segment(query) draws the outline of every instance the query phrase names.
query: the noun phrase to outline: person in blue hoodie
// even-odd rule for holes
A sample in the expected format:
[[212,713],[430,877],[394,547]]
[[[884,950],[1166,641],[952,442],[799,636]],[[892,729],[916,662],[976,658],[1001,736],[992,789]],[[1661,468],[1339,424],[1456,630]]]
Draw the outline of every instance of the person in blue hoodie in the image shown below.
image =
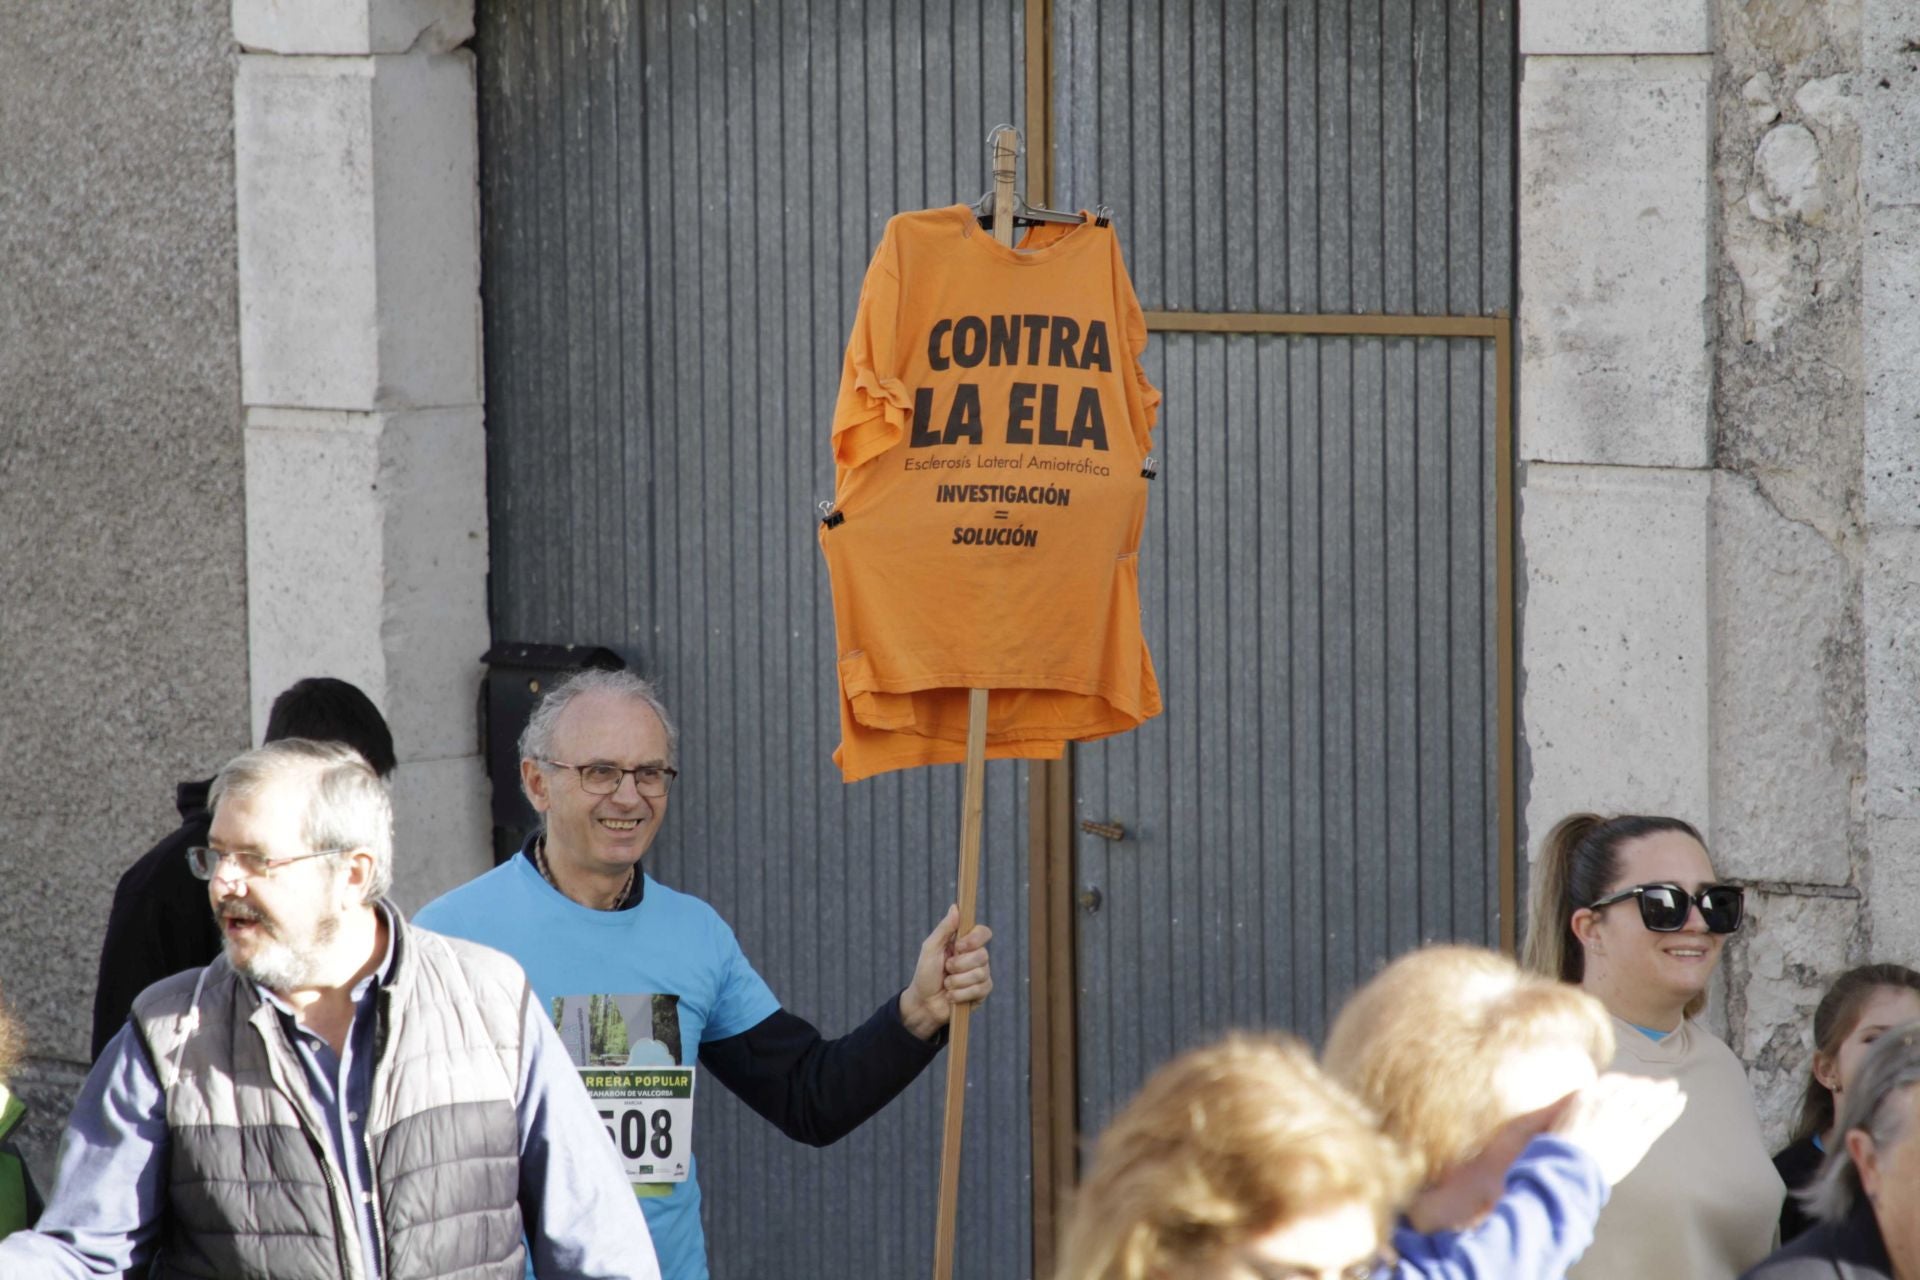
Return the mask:
[[1354,995],[1335,1020],[1323,1058],[1328,1072],[1376,1112],[1384,1132],[1401,1145],[1412,1165],[1416,1189],[1391,1236],[1397,1258],[1385,1273],[1399,1280],[1487,1280],[1494,1277],[1558,1280],[1585,1252],[1609,1192],[1681,1113],[1684,1099],[1674,1082],[1601,1074],[1614,1050],[1611,1021],[1599,1003],[1573,987],[1525,974],[1509,960],[1477,948],[1439,945],[1403,956]]

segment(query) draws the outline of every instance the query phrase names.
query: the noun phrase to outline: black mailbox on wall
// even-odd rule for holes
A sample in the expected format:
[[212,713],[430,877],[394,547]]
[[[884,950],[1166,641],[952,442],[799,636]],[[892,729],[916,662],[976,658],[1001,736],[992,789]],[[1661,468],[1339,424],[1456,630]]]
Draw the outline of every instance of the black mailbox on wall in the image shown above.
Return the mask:
[[578,669],[622,670],[629,664],[621,654],[604,646],[508,642],[494,645],[482,658],[487,667],[482,712],[488,777],[490,781],[494,860],[497,866],[512,857],[538,822],[520,787],[518,740],[543,692]]

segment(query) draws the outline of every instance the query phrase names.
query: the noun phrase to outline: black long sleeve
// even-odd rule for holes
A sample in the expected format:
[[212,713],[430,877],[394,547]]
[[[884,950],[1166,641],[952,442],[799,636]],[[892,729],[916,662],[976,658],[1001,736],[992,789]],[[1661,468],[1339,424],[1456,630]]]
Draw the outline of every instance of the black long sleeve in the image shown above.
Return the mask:
[[947,1040],[944,1027],[931,1041],[922,1041],[906,1029],[899,1018],[897,994],[889,999],[861,1026],[838,1039],[827,1040],[808,1022],[782,1008],[741,1034],[703,1044],[698,1060],[712,1075],[791,1139],[818,1147],[829,1145],[850,1133],[899,1094],[933,1061]]
[[192,875],[184,858],[188,847],[205,843],[211,820],[205,804],[209,782],[182,783],[176,791],[183,824],[139,859],[117,883],[101,949],[93,1011],[92,1056],[96,1061],[107,1043],[126,1021],[135,998],[149,985],[175,973],[210,963],[221,952],[222,938],[209,904],[207,885]]

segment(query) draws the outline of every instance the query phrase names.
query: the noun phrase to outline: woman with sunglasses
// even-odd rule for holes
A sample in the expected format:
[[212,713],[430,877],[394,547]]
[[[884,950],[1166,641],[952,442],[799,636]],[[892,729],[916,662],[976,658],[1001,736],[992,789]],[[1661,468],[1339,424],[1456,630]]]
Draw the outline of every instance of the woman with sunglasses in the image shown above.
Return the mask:
[[1690,1280],[1732,1280],[1772,1250],[1784,1188],[1766,1153],[1749,1083],[1735,1055],[1697,1019],[1727,936],[1741,926],[1744,891],[1717,880],[1705,846],[1692,825],[1672,817],[1576,814],[1561,821],[1547,836],[1535,865],[1525,953],[1528,968],[1581,986],[1605,1006],[1614,1019],[1617,1045],[1612,1071],[1677,1081],[1688,1099],[1682,1116],[1613,1192],[1598,1221],[1594,1242],[1568,1280],[1613,1280],[1630,1276],[1686,1277]]

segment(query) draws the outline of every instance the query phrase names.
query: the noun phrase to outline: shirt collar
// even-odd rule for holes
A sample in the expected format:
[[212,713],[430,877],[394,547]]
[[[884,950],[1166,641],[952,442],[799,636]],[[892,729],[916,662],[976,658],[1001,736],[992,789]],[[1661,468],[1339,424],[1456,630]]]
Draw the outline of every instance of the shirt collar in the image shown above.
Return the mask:
[[[546,866],[544,856],[544,832],[536,831],[526,841],[521,851],[522,855],[548,885],[558,892],[559,888]],[[641,905],[644,899],[646,875],[643,869],[636,865],[632,881],[623,899],[608,910],[617,912],[631,910]]]

